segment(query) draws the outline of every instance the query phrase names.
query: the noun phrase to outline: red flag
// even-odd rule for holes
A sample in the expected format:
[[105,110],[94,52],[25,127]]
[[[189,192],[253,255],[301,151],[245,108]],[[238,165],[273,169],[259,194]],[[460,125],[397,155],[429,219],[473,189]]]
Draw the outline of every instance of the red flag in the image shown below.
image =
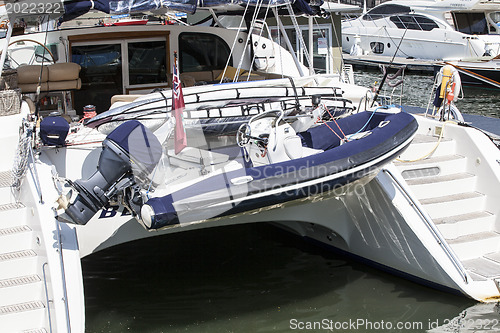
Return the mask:
[[174,144],[175,154],[177,154],[183,150],[187,146],[187,142],[186,133],[183,124],[183,111],[185,107],[182,90],[180,78],[178,73],[177,64],[177,54],[174,53],[173,77],[172,86],[172,109],[173,115],[176,121],[175,125],[174,138]]

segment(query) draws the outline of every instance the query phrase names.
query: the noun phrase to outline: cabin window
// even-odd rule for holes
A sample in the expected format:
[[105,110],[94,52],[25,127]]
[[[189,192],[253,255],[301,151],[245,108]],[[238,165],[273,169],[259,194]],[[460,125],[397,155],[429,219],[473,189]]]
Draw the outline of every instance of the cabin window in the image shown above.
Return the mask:
[[434,28],[438,28],[438,25],[432,20],[424,16],[418,15],[398,15],[396,16],[390,16],[390,20],[400,29],[418,30],[429,31],[433,30]]
[[166,50],[165,49],[165,41],[149,41],[145,42],[131,42],[127,44],[128,50],[129,84],[131,85],[157,83],[163,83],[167,82]]
[[454,20],[456,29],[462,33],[480,35],[484,35],[489,33],[486,18],[484,13],[453,13]]
[[383,4],[372,9],[364,15],[362,17],[363,20],[370,21],[379,19],[388,16],[395,14],[401,14],[410,13],[410,8],[406,6],[401,5],[389,4]]
[[111,104],[111,97],[118,94],[139,93],[148,92],[155,88],[167,87],[169,68],[167,54],[168,45],[164,36],[152,37],[152,33],[148,33],[148,37],[142,38],[139,34],[129,38],[119,38],[89,39],[89,41],[80,41],[72,42],[71,47],[72,61],[81,65],[80,77],[82,81],[82,88],[74,92],[74,108],[80,115],[84,106],[88,104],[95,105],[98,113],[108,110]]
[[43,62],[45,63],[55,61],[53,62],[57,62],[59,58],[58,56],[57,43],[53,43],[51,44],[47,44],[46,46],[50,51],[54,58],[53,60],[51,56],[50,55],[44,47],[40,45],[36,45],[35,48],[35,61],[39,63]]
[[382,54],[384,51],[384,44],[380,42],[371,42],[370,45],[370,47],[373,53],[378,54]]
[[82,89],[74,91],[75,108],[79,114],[84,106],[88,104],[94,104],[99,112],[109,109],[111,96],[123,93],[122,86],[122,53],[120,44],[102,44],[100,45],[84,45],[72,47],[72,61],[78,64],[82,67],[80,75],[82,82]]
[[[209,71],[225,68],[230,54],[230,47],[218,36],[205,33],[181,33],[179,36],[179,48],[180,54],[179,58],[180,68],[180,72],[186,72]],[[232,66],[232,61],[230,60],[229,65]]]

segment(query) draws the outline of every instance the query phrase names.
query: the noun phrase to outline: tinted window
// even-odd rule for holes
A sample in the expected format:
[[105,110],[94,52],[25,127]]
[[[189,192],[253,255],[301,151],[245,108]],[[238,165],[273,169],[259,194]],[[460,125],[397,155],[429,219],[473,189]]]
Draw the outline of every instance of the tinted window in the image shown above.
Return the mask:
[[82,115],[84,106],[90,104],[95,105],[98,112],[106,111],[110,106],[110,97],[117,94],[122,94],[122,72],[121,49],[120,44],[109,44],[107,45],[96,45],[72,46],[72,62],[79,64],[82,68],[80,74],[82,85],[81,89],[74,92],[74,106],[78,114]]
[[488,34],[488,30],[487,23],[484,13],[454,13],[454,20],[456,28],[459,31],[468,34],[477,34],[479,35]]
[[[224,69],[230,54],[229,46],[219,37],[211,34],[201,33],[181,33],[179,37],[180,63],[180,71],[184,72],[207,71],[219,69]],[[232,61],[228,64],[232,67]]]
[[139,84],[160,83],[167,82],[166,73],[166,43],[163,41],[155,41],[151,42],[134,42],[128,44],[129,79],[129,84],[132,85]]
[[500,12],[493,12],[489,14],[491,19],[497,24],[499,24],[500,22]]
[[410,12],[410,8],[406,6],[390,4],[386,4],[388,5],[381,5],[376,7],[372,9],[368,12],[362,17],[364,20],[374,20],[387,16],[394,14],[401,14],[408,13]]
[[491,19],[495,24],[490,30],[491,33],[499,32],[500,30],[500,12],[493,12],[489,14]]
[[370,45],[370,47],[373,53],[378,54],[382,54],[384,51],[384,44],[380,42],[371,42]]
[[57,44],[53,43],[54,44],[47,44],[46,46],[50,51],[52,54],[53,58],[49,55],[47,51],[44,47],[40,45],[36,45],[35,48],[35,58],[37,62],[53,62],[51,61],[57,62],[58,58],[58,55]]
[[422,30],[426,31],[430,31],[435,28],[438,28],[438,25],[432,20],[426,17],[418,15],[399,15],[390,17],[390,19],[399,29]]

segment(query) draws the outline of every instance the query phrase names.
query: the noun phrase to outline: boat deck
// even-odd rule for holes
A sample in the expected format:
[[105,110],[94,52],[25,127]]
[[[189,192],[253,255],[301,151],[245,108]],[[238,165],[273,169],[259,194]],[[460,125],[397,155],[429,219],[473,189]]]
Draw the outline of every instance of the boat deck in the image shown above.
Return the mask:
[[[466,123],[474,127],[482,130],[486,132],[496,141],[500,140],[500,118],[496,118],[479,115],[470,114],[462,113],[464,119]],[[417,114],[421,114],[425,113],[425,108],[419,107],[403,105],[403,110],[409,113]]]
[[405,65],[407,71],[413,71],[430,73],[434,73],[434,67],[438,62],[430,60],[414,59],[410,59],[402,57],[394,57],[389,56],[371,55],[366,55],[354,56],[343,53],[342,56],[345,63],[350,64],[356,67],[368,68],[373,67],[378,68],[380,64],[387,65],[391,64],[398,67]]

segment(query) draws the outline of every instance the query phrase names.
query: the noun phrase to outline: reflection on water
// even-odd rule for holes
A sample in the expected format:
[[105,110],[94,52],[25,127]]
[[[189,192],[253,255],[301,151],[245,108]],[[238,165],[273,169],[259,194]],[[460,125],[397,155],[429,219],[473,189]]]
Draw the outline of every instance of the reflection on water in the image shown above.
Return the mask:
[[[466,298],[448,294],[415,284],[354,262],[311,245],[266,223],[216,228],[151,238],[109,249],[83,259],[84,281],[86,300],[86,332],[288,332],[294,328],[317,323],[317,331],[362,332],[383,328],[382,332],[418,332],[446,324],[476,303]],[[407,330],[396,329],[397,323],[413,326]]]
[[[496,89],[483,89],[468,87],[464,87],[464,93],[456,103],[457,106],[462,113],[475,114],[492,117],[500,118],[500,90]],[[402,104],[427,107],[434,82],[433,76],[428,74],[426,75],[422,74],[406,73],[404,81],[404,87],[402,100]],[[381,81],[383,75],[380,71],[368,70],[355,70],[355,82],[360,85],[368,87],[373,86]],[[392,89],[388,85],[384,85],[384,93],[390,96]],[[400,87],[394,89],[394,95],[400,95]]]
[[428,331],[434,333],[443,332],[459,332],[463,333],[482,332],[500,332],[500,309],[498,303],[492,304],[484,304],[478,303],[466,309],[455,317],[444,321],[441,326],[437,326],[438,323]]

